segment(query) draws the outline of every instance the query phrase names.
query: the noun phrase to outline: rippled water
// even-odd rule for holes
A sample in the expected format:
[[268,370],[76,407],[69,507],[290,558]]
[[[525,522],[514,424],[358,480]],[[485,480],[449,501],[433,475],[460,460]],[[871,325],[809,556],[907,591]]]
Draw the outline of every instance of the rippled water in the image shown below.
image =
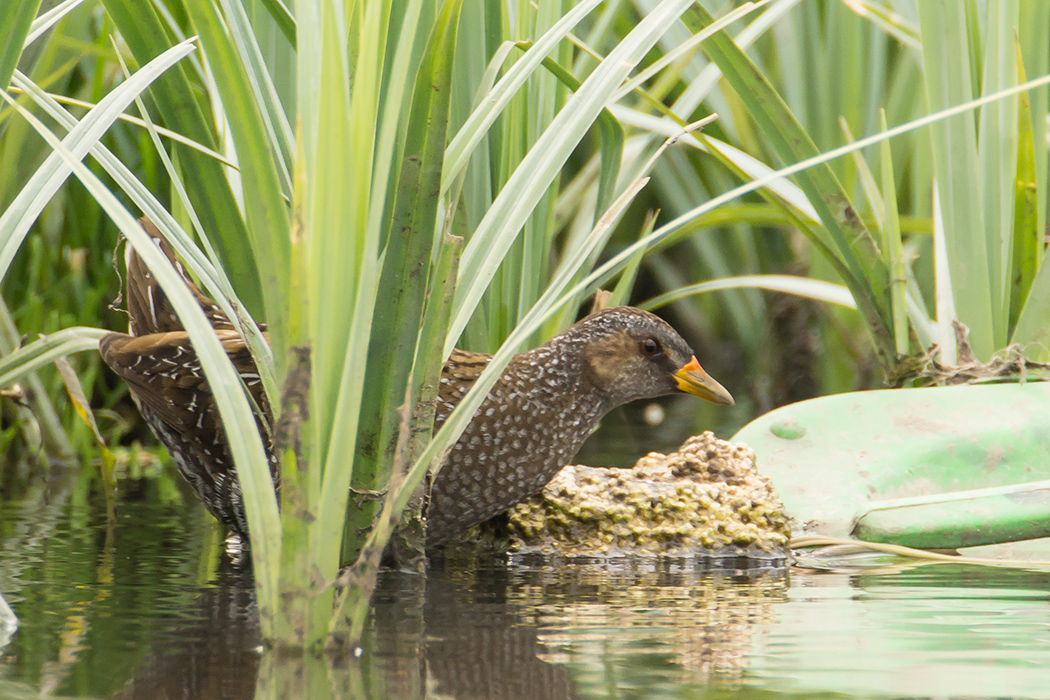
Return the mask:
[[516,563],[473,566],[437,561],[428,578],[386,571],[380,581],[374,616],[360,659],[341,658],[284,676],[279,658],[259,651],[249,581],[220,555],[216,535],[201,510],[152,483],[122,501],[119,522],[109,529],[97,500],[87,492],[54,487],[4,503],[0,512],[0,589],[19,615],[22,625],[0,651],[0,698],[63,696],[134,698],[567,698],[837,697],[1050,697],[1050,574],[1044,571],[933,565],[885,565],[845,573],[778,569],[710,568],[687,562],[650,562],[636,565]]

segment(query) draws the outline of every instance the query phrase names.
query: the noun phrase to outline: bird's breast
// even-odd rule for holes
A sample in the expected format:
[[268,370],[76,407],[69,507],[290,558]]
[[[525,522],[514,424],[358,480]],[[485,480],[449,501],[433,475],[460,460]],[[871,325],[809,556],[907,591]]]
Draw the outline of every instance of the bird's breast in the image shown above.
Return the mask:
[[439,543],[454,534],[490,518],[541,490],[576,453],[601,416],[601,405],[551,377],[516,378],[510,375],[499,382],[482,404],[450,453],[434,481],[428,513],[428,543]]

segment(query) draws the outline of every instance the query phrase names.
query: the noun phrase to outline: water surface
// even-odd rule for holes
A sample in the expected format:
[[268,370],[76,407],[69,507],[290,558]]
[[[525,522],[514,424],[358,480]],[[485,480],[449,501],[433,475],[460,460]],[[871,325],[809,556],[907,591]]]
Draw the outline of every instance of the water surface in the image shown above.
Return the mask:
[[0,588],[22,621],[0,652],[0,698],[60,697],[135,698],[248,698],[259,697],[478,698],[937,697],[1050,697],[1050,576],[1045,571],[957,566],[891,565],[845,571],[744,568],[732,561],[714,567],[691,561],[603,562],[436,562],[428,578],[388,571],[381,577],[373,619],[359,658],[341,657],[295,681],[282,680],[277,658],[261,652],[248,577],[226,558],[205,513],[171,482],[152,480],[126,486],[115,524],[108,525],[99,499],[84,480],[74,477],[5,496],[0,508]]

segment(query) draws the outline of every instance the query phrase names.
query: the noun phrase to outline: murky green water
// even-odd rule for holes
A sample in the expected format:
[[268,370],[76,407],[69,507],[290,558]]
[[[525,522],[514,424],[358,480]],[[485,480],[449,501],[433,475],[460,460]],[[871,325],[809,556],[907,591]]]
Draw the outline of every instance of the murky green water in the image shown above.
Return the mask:
[[186,698],[319,697],[318,682],[330,698],[651,698],[872,696],[877,697],[1050,697],[1050,573],[957,566],[882,567],[843,573],[777,569],[706,568],[685,562],[638,565],[436,565],[425,585],[419,576],[387,572],[381,579],[374,619],[360,659],[339,659],[305,679],[281,680],[273,658],[259,652],[250,587],[244,575],[220,556],[217,538],[197,504],[182,502],[168,481],[152,480],[129,486],[115,527],[107,528],[103,508],[76,476],[19,494],[5,494],[0,510],[0,588],[21,618],[21,625],[0,651],[0,699],[69,696],[109,698]]

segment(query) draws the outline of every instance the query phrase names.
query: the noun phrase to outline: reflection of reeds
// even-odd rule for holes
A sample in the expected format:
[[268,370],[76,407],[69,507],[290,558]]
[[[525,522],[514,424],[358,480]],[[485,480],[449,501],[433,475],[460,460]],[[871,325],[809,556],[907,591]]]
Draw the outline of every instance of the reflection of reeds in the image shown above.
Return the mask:
[[[91,495],[92,482],[67,472],[52,474],[51,480],[33,479],[4,503],[0,542],[0,588],[20,617],[19,631],[2,651],[6,665],[0,679],[0,697],[15,697],[10,684],[14,678],[34,679],[39,696],[65,692],[73,683],[83,692],[107,696],[122,684],[134,657],[155,645],[173,651],[165,642],[182,633],[168,634],[173,612],[185,610],[196,591],[186,583],[211,579],[211,566],[222,546],[217,539],[210,543],[203,525],[204,511],[172,509],[178,498],[177,489],[167,477],[156,477],[143,482],[125,482],[121,527],[108,527],[100,497]],[[199,639],[219,636],[213,631],[190,637],[186,645],[200,647]],[[223,634],[225,648],[235,645]],[[198,657],[209,652],[197,648]],[[186,663],[177,668],[185,675]]]

